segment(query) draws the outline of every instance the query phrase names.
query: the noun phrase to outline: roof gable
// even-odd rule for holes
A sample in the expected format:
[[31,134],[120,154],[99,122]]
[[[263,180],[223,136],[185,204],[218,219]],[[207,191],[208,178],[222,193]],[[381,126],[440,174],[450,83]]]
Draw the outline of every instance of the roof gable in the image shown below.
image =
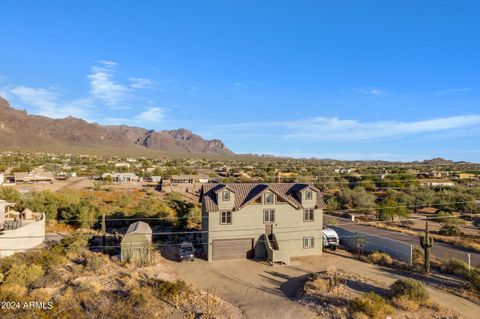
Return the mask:
[[232,183],[230,184],[206,184],[202,186],[199,200],[204,203],[206,210],[210,212],[218,211],[217,193],[221,190],[226,188],[232,191],[236,194],[235,199],[235,210],[239,210],[253,201],[263,194],[265,191],[269,190],[276,195],[280,197],[296,209],[303,208],[301,201],[297,196],[297,192],[307,188],[309,188],[318,193],[317,200],[317,208],[323,208],[327,207],[319,190],[309,184],[291,183]]

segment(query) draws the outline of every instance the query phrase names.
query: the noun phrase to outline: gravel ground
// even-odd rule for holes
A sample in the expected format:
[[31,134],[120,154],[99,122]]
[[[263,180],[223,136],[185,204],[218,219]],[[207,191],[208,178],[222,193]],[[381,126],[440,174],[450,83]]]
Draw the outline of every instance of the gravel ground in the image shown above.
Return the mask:
[[[290,266],[281,266],[271,267],[265,263],[248,260],[214,262],[210,263],[199,259],[194,262],[180,263],[169,261],[182,279],[200,289],[214,291],[217,296],[239,307],[248,318],[319,318],[314,312],[299,304],[295,301],[299,290],[303,287],[306,275],[313,272],[324,271],[331,266],[335,266],[340,270],[369,278],[389,285],[397,279],[408,278],[401,274],[392,272],[384,268],[362,262],[350,257],[337,254],[326,253],[322,256],[304,257],[294,260]],[[466,318],[477,318],[480,311],[480,306],[465,299],[448,293],[442,290],[428,286],[431,296],[434,301],[461,314]]]

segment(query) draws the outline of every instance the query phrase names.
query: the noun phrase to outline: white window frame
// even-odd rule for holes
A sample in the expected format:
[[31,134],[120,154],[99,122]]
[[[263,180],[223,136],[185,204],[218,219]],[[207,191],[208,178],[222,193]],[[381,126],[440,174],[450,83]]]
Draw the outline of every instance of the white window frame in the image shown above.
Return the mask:
[[[315,220],[315,209],[311,208],[312,209],[304,209],[303,216],[303,221],[306,222],[314,222]],[[308,219],[307,217],[308,215]]]
[[303,237],[303,248],[306,249],[313,249],[315,246],[314,237]]
[[[275,202],[275,198],[274,194],[269,192],[270,193],[265,193],[264,196],[264,204],[267,205],[273,205]],[[267,202],[267,196],[270,195],[271,195],[272,200],[269,204],[269,202]]]
[[270,224],[275,223],[275,210],[273,209],[267,209],[263,210],[263,220],[264,224]]
[[309,189],[305,191],[305,200],[313,200],[313,191]]
[[[220,225],[231,225],[232,223],[232,211],[220,211]],[[225,217],[224,215],[225,213]]]
[[222,200],[225,201],[230,201],[230,192],[228,191],[223,191],[222,194]]

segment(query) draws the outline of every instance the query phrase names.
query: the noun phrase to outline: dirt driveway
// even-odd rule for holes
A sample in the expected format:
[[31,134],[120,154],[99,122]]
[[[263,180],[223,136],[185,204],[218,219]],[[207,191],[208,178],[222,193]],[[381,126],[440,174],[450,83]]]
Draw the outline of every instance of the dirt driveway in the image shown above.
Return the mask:
[[[306,257],[297,259],[289,266],[281,266],[271,267],[265,263],[247,260],[214,262],[210,263],[199,259],[194,262],[178,263],[172,262],[180,277],[188,283],[204,290],[209,290],[221,298],[239,307],[248,318],[319,318],[316,314],[291,300],[303,283],[303,279],[306,274],[316,271],[322,271],[333,265],[341,270],[371,278],[389,284],[396,280],[404,277],[400,274],[347,257],[325,252],[324,256]],[[432,299],[462,314],[467,318],[477,318],[480,311],[480,306],[459,297],[429,286]]]

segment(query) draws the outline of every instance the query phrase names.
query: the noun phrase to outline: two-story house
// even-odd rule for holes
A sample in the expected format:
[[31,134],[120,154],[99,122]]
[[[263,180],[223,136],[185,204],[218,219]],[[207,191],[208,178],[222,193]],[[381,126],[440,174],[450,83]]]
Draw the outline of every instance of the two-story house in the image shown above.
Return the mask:
[[320,191],[311,185],[295,183],[272,183],[268,184],[248,183],[234,183],[230,184],[204,184],[200,193],[200,200],[202,204],[202,222],[203,238],[208,254],[208,261],[231,259],[243,259],[247,258],[266,259],[272,263],[278,262],[289,263],[290,257],[322,254],[322,236],[323,210],[326,206]]

